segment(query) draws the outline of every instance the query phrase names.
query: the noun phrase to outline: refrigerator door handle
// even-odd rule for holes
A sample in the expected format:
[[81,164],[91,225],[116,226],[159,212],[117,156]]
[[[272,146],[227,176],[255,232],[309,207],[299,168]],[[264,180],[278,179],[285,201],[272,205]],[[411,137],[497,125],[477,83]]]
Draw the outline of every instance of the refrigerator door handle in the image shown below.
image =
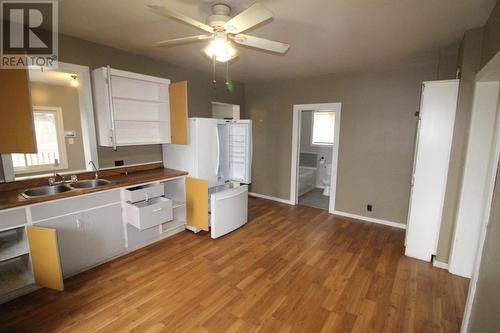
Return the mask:
[[216,166],[215,173],[218,180],[219,173],[220,161],[220,144],[219,131],[218,126],[215,126],[216,133],[216,137],[217,155]]

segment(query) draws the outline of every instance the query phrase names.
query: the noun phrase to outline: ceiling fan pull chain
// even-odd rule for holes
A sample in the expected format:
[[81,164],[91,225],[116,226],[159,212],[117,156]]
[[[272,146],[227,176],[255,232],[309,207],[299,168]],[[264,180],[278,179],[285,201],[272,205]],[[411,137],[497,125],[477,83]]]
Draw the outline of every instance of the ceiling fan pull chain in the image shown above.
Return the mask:
[[225,83],[226,89],[229,93],[232,93],[233,89],[232,81],[231,81],[229,69],[229,62],[230,61],[226,62],[226,79]]
[[212,81],[213,85],[213,89],[216,90],[217,81],[216,80],[216,57],[214,56],[212,56],[213,72],[213,79]]

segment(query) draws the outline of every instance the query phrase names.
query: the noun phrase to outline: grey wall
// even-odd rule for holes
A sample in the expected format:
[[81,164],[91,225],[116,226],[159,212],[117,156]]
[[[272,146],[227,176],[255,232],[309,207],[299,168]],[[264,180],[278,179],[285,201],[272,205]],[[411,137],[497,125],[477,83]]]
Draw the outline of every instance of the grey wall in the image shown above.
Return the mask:
[[[234,89],[231,94],[226,91],[223,80],[219,78],[216,91],[212,87],[212,79],[207,67],[207,73],[179,67],[165,62],[98,44],[65,35],[60,35],[59,44],[59,60],[65,62],[88,66],[92,69],[108,65],[114,68],[144,74],[167,78],[173,81],[188,80],[188,99],[189,117],[211,117],[211,101],[216,101],[244,105],[244,89],[242,84],[234,81]],[[158,161],[162,160],[161,145],[149,145],[151,146],[119,147],[116,153],[111,148],[99,147],[98,152],[100,167],[114,166],[114,160],[124,160],[126,164],[132,164]]]
[[484,66],[499,51],[500,47],[500,1],[497,2],[484,27],[483,44],[481,58],[481,66]]
[[[246,83],[245,88],[245,104],[244,117],[253,119],[254,143],[253,175],[251,191],[289,200],[292,127],[292,109],[294,104],[342,102],[342,117],[340,129],[339,159],[336,210],[402,223],[406,223],[416,121],[414,114],[419,108],[422,81],[436,79],[441,68],[443,78],[453,77],[455,72],[445,71],[443,66],[438,66],[438,55],[396,67],[377,68],[370,72],[337,74],[320,77],[279,81]],[[373,212],[366,211],[366,204],[373,204]]]
[[482,37],[482,28],[477,28],[466,32],[460,46],[459,59],[459,66],[461,69],[461,76],[452,144],[443,212],[437,252],[436,256],[439,261],[448,262],[456,216],[465,160],[466,150],[474,92],[475,80],[475,75],[480,68]]

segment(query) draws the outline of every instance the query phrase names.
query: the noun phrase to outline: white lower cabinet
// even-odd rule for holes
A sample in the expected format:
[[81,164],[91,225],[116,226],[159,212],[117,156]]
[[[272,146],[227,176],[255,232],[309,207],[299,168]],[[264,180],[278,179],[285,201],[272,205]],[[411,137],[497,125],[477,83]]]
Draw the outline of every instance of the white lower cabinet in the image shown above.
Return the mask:
[[[27,292],[19,289],[36,285],[58,290],[64,290],[63,277],[67,277],[126,253],[184,230],[186,222],[185,189],[185,176],[165,181],[141,185],[136,189],[159,189],[158,195],[148,192],[148,197],[155,196],[144,204],[124,202],[120,194],[123,190],[131,191],[124,188],[42,203],[10,210],[0,211],[0,220],[6,228],[0,231],[0,303],[21,295]],[[126,215],[123,210],[125,204],[141,210],[137,215],[140,229],[126,223]],[[153,227],[147,228],[148,223]]]
[[84,213],[85,232],[88,246],[88,254],[90,265],[93,265],[115,256],[121,253],[125,250],[125,239],[122,218],[121,203],[88,211]]
[[55,218],[35,224],[36,226],[55,229],[57,233],[58,244],[63,274],[64,276],[68,276],[117,255],[125,250],[125,240],[123,226],[121,216],[121,204],[117,203],[112,205],[98,208],[75,214]]

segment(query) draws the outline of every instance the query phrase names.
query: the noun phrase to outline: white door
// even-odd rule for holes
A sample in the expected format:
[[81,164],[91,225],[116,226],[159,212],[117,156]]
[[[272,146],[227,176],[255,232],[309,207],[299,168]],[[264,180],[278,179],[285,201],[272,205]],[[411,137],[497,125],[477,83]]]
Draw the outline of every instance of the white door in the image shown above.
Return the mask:
[[229,132],[229,148],[230,178],[231,180],[247,184],[251,183],[252,143],[252,137],[251,120],[241,120],[239,121],[231,122]]
[[50,228],[56,229],[60,257],[63,274],[66,277],[83,269],[88,266],[87,244],[86,243],[87,240],[84,225],[83,215],[80,213],[54,218],[40,223],[36,223],[35,226]]
[[85,222],[85,232],[87,239],[89,261],[89,265],[93,265],[105,260],[113,257],[125,250],[125,241],[122,218],[121,202],[113,205],[91,210],[83,213],[83,217]]
[[235,230],[243,225],[247,223],[248,193],[248,185],[244,185],[238,187],[214,193],[210,195],[210,221],[211,237],[215,239]]
[[219,148],[219,140],[217,124],[219,120],[207,118],[193,118],[193,126],[195,133],[194,137],[195,141],[195,166],[196,172],[193,177],[205,179],[209,182],[208,186],[211,187],[220,184],[218,180],[219,158],[220,151]]
[[427,82],[423,83],[420,117],[420,124],[414,174],[410,200],[405,255],[429,261],[436,252],[438,238],[440,229],[447,178],[457,99],[459,80],[447,80]]

